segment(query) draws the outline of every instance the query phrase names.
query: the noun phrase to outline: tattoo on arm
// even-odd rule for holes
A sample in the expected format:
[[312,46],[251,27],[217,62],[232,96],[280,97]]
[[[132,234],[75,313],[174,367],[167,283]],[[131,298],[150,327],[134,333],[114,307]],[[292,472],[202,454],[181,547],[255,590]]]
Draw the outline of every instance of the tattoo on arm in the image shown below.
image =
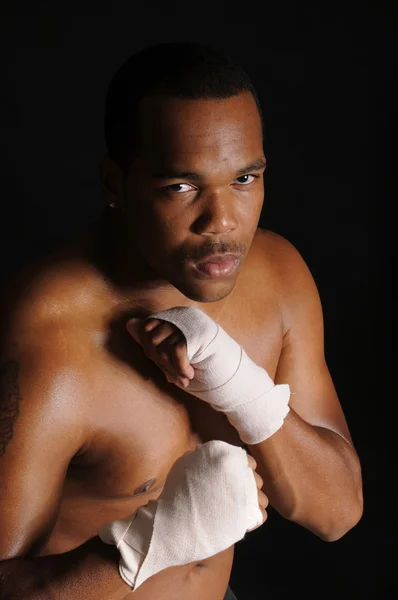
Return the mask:
[[19,414],[19,407],[21,399],[18,380],[20,368],[19,364],[14,360],[9,360],[0,365],[0,459],[5,453],[7,446],[13,438],[14,428],[14,424]]

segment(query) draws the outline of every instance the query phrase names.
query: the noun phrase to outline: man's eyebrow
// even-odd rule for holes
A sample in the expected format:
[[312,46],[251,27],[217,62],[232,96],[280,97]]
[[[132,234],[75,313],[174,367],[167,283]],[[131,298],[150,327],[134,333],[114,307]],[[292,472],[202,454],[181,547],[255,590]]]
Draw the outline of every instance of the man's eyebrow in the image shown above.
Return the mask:
[[204,178],[201,174],[193,172],[188,172],[176,170],[169,169],[166,171],[153,173],[152,176],[157,179],[165,179],[163,180],[172,179],[186,179],[196,181],[200,181],[204,179]]
[[[201,181],[205,178],[202,174],[195,172],[189,172],[169,169],[166,171],[153,173],[153,177],[157,179],[161,179],[165,180],[170,179],[182,179],[196,181]],[[239,170],[236,174],[237,177],[239,177],[249,173],[253,171],[260,170],[266,167],[266,162],[265,158],[261,157],[249,165]]]
[[237,176],[241,176],[250,173],[250,172],[260,170],[266,167],[266,159],[262,157],[260,157],[251,164],[244,168],[238,171]]

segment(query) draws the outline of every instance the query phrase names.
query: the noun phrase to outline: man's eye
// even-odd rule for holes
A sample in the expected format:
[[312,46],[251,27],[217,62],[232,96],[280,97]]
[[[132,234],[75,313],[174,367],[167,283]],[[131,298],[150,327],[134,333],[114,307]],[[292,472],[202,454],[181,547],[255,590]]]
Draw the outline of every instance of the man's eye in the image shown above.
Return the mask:
[[252,183],[256,177],[257,178],[259,177],[255,175],[244,175],[240,177],[238,177],[236,181],[240,184],[246,185]]
[[167,186],[166,186],[165,190],[177,193],[181,193],[189,191],[193,189],[191,185],[183,183],[178,183]]

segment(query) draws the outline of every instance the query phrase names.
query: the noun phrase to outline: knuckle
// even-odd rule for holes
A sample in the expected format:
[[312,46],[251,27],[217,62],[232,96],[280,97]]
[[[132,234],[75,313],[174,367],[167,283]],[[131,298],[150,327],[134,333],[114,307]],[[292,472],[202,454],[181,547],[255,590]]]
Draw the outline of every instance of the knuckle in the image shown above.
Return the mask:
[[166,345],[168,338],[167,332],[163,329],[156,328],[155,332],[151,338],[151,343],[155,346]]
[[256,461],[255,460],[252,456],[248,454],[247,456],[248,458],[249,466],[254,470],[256,469],[257,465]]
[[147,335],[149,342],[152,345],[157,345],[161,339],[158,329],[153,330],[155,331],[149,331]]
[[155,327],[157,322],[159,322],[155,319],[149,319],[145,321],[143,328],[145,332],[149,332],[150,331]]
[[162,324],[146,332],[151,344],[158,345],[170,336],[171,331],[167,324]]
[[261,494],[261,501],[263,506],[265,507],[268,503],[268,499],[266,495],[260,490],[259,489],[259,493]]
[[181,340],[180,340],[178,341],[177,341],[174,347],[177,354],[180,355],[185,354],[187,349],[185,341]]
[[164,350],[163,350],[158,353],[159,358],[163,361],[167,361],[169,360],[169,356],[167,352]]

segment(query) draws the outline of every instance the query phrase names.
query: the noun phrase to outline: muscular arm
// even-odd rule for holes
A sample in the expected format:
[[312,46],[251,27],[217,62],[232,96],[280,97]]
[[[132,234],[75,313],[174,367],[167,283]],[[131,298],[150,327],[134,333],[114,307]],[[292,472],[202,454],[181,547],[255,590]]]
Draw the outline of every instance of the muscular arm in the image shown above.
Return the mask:
[[275,383],[289,383],[291,390],[290,411],[281,429],[267,440],[249,447],[258,464],[257,470],[264,480],[264,492],[268,495],[270,503],[281,515],[305,527],[327,541],[337,540],[358,522],[362,514],[362,485],[360,464],[324,357],[323,320],[321,305],[314,281],[301,257],[289,243],[280,238],[275,240],[281,258],[283,287],[282,291],[284,318],[287,329],[275,379]]
[[167,599],[167,588],[177,598],[176,591],[196,565],[186,565],[165,570],[152,578],[133,594],[121,578],[118,571],[119,553],[113,546],[109,546],[96,537],[70,552],[53,556],[37,557],[49,537],[57,517],[65,474],[70,461],[85,441],[84,421],[79,413],[80,402],[89,392],[89,378],[84,370],[87,360],[82,355],[77,332],[73,331],[74,347],[61,323],[44,323],[36,319],[34,328],[27,313],[13,310],[4,317],[0,353],[0,600],[38,600],[51,599],[118,600],[131,595],[138,600],[150,597],[163,586],[163,597]]
[[62,554],[30,559],[26,557],[0,561],[0,600],[39,600],[49,599],[69,600],[78,599],[91,600],[121,600],[128,595],[129,589],[119,575],[118,566],[119,552],[112,546],[107,546],[98,538],[93,538],[75,550]]
[[[95,537],[74,550],[67,553],[37,558],[18,558],[0,562],[0,600],[123,600],[129,598],[136,600],[149,600],[153,598],[161,598],[165,600],[184,600],[188,597],[192,600],[202,599],[205,592],[207,598],[219,598],[227,587],[232,558],[224,553],[215,556],[199,565],[192,563],[178,567],[170,567],[157,573],[142,584],[134,593],[121,578],[118,570],[119,552],[115,547],[103,543],[99,538]],[[199,576],[200,569],[207,569],[206,584],[211,591],[203,592],[203,583]],[[220,569],[227,574],[220,579]]]

